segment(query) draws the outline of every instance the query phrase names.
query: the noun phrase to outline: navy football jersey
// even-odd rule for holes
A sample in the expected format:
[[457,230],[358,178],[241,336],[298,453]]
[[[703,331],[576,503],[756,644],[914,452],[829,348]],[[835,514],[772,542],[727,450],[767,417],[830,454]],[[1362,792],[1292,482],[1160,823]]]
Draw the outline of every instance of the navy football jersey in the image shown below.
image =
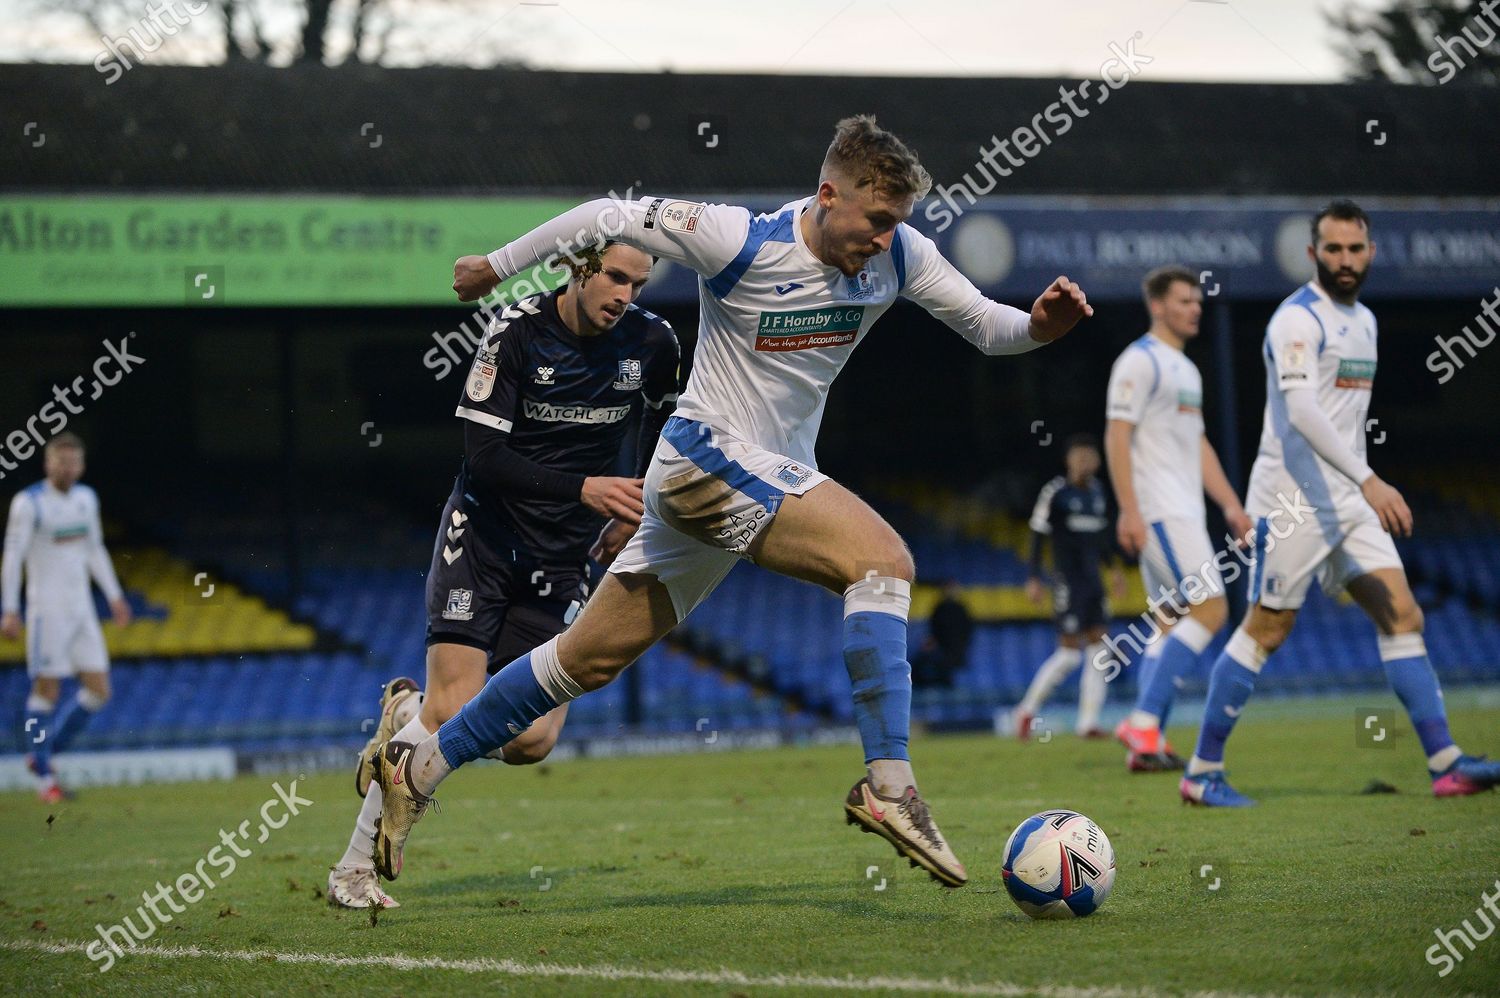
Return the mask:
[[1039,495],[1029,525],[1037,534],[1052,536],[1054,569],[1071,585],[1098,587],[1101,562],[1113,554],[1115,547],[1105,493],[1099,481],[1092,477],[1085,486],[1075,486],[1061,475],[1046,483]]
[[[510,446],[517,454],[549,469],[588,476],[613,475],[637,400],[656,409],[676,398],[680,347],[668,322],[632,304],[610,332],[580,338],[559,318],[555,292],[519,301],[494,319],[475,357],[457,409],[457,416],[508,434]],[[604,519],[576,499],[556,500],[487,494],[465,467],[457,486],[514,531],[521,545],[539,558],[569,561],[584,558]]]

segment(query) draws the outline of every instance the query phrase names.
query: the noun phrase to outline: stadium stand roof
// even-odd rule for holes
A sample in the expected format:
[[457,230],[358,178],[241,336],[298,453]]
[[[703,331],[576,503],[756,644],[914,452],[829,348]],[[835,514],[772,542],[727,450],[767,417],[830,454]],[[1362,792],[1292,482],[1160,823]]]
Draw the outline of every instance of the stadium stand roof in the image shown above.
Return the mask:
[[[681,193],[805,190],[838,117],[867,110],[911,142],[940,184],[952,183],[973,168],[982,147],[1041,116],[1059,97],[1060,80],[557,73],[509,69],[235,66],[207,68],[137,66],[111,85],[91,66],[0,65],[0,98],[8,133],[45,134],[45,143],[0,143],[0,186],[13,192],[62,190],[451,192],[496,190],[570,193],[636,189]],[[1500,175],[1492,161],[1500,140],[1493,88],[1368,85],[1241,85],[1130,82],[1101,104],[1079,99],[1088,112],[992,192],[1000,194],[1192,195],[1196,194],[1458,196],[1500,195]]]

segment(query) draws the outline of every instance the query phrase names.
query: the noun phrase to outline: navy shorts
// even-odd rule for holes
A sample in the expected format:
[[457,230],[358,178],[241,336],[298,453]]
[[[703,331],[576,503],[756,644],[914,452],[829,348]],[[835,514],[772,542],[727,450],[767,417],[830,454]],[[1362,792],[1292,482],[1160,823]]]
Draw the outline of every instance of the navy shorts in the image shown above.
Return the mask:
[[1059,633],[1070,636],[1105,626],[1109,618],[1108,599],[1098,579],[1070,580],[1060,577],[1053,585],[1053,603],[1054,621]]
[[426,583],[427,645],[450,642],[485,650],[491,673],[562,632],[580,612],[590,590],[587,560],[569,563],[545,562],[514,546],[513,540],[499,528],[482,529],[462,495],[454,494],[445,506]]

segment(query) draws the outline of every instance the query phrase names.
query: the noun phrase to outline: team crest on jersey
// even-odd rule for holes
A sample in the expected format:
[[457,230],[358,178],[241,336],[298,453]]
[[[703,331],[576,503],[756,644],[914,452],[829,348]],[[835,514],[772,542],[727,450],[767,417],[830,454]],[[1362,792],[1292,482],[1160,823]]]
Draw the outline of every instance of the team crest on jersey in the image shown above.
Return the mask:
[[497,373],[497,368],[480,357],[475,361],[466,387],[466,391],[470,399],[476,402],[482,402],[489,398],[492,393],[495,384]]
[[787,461],[779,465],[772,474],[774,478],[789,488],[800,488],[811,478],[813,471],[793,461]]
[[541,385],[551,385],[555,384],[555,368],[548,366],[538,366],[536,370],[536,374],[533,379],[534,384]]
[[473,618],[472,605],[473,591],[465,589],[450,589],[445,609],[442,615],[442,619],[467,621]]
[[643,371],[642,362],[638,359],[621,359],[619,363],[619,376],[612,386],[617,390],[629,391],[638,390],[642,387],[643,377]]
[[1193,413],[1201,411],[1201,392],[1189,390],[1178,390],[1178,412]]
[[849,299],[859,301],[871,299],[875,292],[875,287],[872,276],[868,270],[862,270],[856,275],[846,277],[846,294]]

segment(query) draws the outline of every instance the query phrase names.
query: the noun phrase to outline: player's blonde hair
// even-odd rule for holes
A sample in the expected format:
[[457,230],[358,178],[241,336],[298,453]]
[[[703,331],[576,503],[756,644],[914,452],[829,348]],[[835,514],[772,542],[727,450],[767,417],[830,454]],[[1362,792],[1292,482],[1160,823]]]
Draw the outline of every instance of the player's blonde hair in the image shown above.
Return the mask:
[[76,434],[70,431],[63,431],[48,440],[44,447],[44,453],[49,453],[59,449],[74,449],[82,452],[86,449],[83,440]]
[[925,197],[932,185],[932,178],[913,151],[892,133],[879,127],[873,115],[861,114],[842,119],[837,124],[834,138],[827,150],[819,179],[827,179],[831,171],[853,179],[856,187],[871,187],[880,195],[895,200]]

